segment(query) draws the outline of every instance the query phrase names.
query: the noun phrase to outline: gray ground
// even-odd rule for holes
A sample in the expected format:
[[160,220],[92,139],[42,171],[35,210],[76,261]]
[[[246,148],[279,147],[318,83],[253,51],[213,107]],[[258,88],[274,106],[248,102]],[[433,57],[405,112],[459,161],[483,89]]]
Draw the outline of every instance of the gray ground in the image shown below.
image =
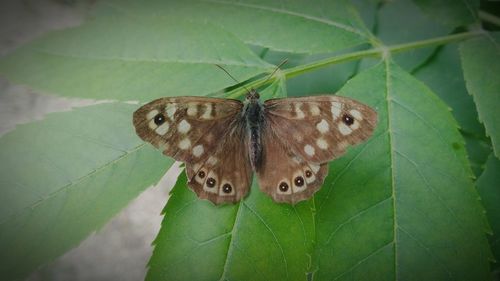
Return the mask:
[[[174,167],[156,187],[149,188],[123,210],[102,229],[90,236],[78,246],[59,258],[49,265],[33,273],[27,280],[33,281],[42,280],[142,280],[146,272],[146,264],[152,252],[151,243],[159,230],[161,219],[160,213],[168,198],[168,193],[180,169]],[[92,1],[50,0],[0,0],[0,56],[7,54],[17,47],[51,30],[78,25],[82,21],[85,10]],[[46,113],[65,110],[70,110],[72,107],[90,105],[93,101],[85,100],[65,99],[51,96],[41,95],[25,87],[15,85],[0,76],[0,136],[14,129],[16,124],[24,123],[43,118]]]

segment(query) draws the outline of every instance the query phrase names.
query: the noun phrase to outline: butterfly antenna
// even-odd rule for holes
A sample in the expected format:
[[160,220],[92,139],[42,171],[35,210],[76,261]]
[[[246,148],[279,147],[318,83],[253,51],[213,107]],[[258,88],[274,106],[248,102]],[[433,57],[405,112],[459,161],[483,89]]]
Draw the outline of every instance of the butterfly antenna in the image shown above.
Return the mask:
[[[234,77],[225,69],[220,65],[216,64],[215,65],[222,70],[231,78],[238,84],[242,83],[240,82]],[[243,85],[242,86],[247,92],[251,92]]]
[[274,70],[263,83],[264,84],[276,73],[278,69],[286,63],[288,62],[288,58],[287,58],[283,60]]

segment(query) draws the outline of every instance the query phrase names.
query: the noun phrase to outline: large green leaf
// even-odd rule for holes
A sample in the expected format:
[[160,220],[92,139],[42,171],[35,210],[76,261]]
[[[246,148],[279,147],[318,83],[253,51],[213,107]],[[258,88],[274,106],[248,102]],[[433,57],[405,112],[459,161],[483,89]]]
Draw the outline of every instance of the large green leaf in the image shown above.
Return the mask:
[[480,120],[483,122],[487,133],[491,138],[495,155],[500,158],[500,92],[500,79],[497,78],[500,71],[500,33],[493,33],[491,34],[486,34],[482,37],[469,40],[461,44],[460,50],[464,75],[468,91],[472,95],[478,111]]
[[135,135],[130,119],[135,106],[117,103],[86,107],[69,112],[51,114],[43,121],[20,126],[14,131],[0,138],[0,279],[7,280],[20,279],[39,266],[55,258],[76,245],[84,238],[102,225],[147,187],[157,182],[173,160],[160,156],[158,152],[146,145]]
[[461,67],[457,45],[446,45],[439,49],[429,62],[414,72],[414,75],[428,86],[443,100],[451,107],[453,116],[459,123],[461,130],[471,134],[480,135],[484,135],[484,128],[478,121],[476,108],[471,96],[467,93]]
[[91,20],[79,27],[53,33],[22,47],[0,61],[0,73],[15,82],[25,84],[44,91],[66,96],[102,99],[135,100],[148,101],[162,96],[203,95],[214,92],[234,83],[229,76],[216,67],[215,63],[224,66],[233,76],[242,81],[263,72],[272,70],[274,67],[264,62],[238,39],[220,28],[208,23],[192,23],[182,20],[166,18],[142,19],[130,14],[122,14],[108,7],[109,13]]
[[340,92],[374,106],[379,113],[379,126],[374,136],[366,144],[353,148],[343,157],[331,163],[330,173],[322,189],[313,200],[293,206],[274,203],[254,185],[248,197],[238,204],[217,207],[196,197],[187,187],[185,177],[180,178],[165,209],[165,216],[160,233],[155,241],[155,250],[150,263],[149,280],[289,280],[305,280],[308,276],[318,280],[344,279],[363,280],[437,280],[449,278],[461,280],[484,280],[489,273],[488,263],[489,251],[485,235],[485,220],[473,185],[463,142],[448,108],[426,87],[395,65],[383,63],[353,78]]
[[492,230],[492,235],[490,238],[490,244],[494,255],[496,259],[495,268],[499,268],[500,266],[498,262],[500,259],[500,186],[500,160],[492,154],[488,159],[485,170],[476,182],[478,191],[481,197],[483,205],[486,210],[486,214],[489,220]]
[[480,175],[487,158],[490,153],[491,149],[487,144],[484,127],[479,121],[477,115],[477,111],[471,95],[468,94],[463,77],[457,45],[446,45],[439,49],[425,65],[417,69],[414,74],[417,78],[424,82],[444,101],[448,104],[454,117],[458,121],[461,130],[464,135],[467,149],[471,166],[476,176]]
[[306,254],[311,252],[313,221],[310,202],[303,202],[295,206],[274,203],[268,196],[259,191],[255,179],[250,195],[243,201],[235,205],[214,206],[211,202],[199,199],[186,185],[186,175],[182,174],[173,190],[173,193],[165,209],[165,216],[160,233],[155,241],[155,249],[149,264],[150,268],[146,280],[303,280],[310,264],[310,257]]
[[456,27],[474,23],[478,21],[479,0],[464,0],[460,1],[452,0],[413,0],[424,12],[428,14],[437,21],[447,26]]
[[196,22],[210,22],[221,26],[248,44],[264,47],[277,51],[296,53],[322,53],[334,51],[368,42],[369,37],[360,18],[347,0],[333,1],[324,0],[318,1],[313,5],[308,1],[302,0],[271,1],[263,0],[241,1],[234,0],[180,1],[174,1],[152,0],[144,2],[115,0],[108,0],[103,5],[108,5],[135,15],[140,15],[144,18],[158,17],[179,19],[188,18]]
[[484,167],[490,154],[494,151],[492,150],[491,143],[487,137],[483,136],[484,137],[474,135],[466,134],[468,133],[463,133],[464,140],[466,141],[466,146],[469,160],[472,171],[473,170],[475,177],[479,177],[483,173]]
[[[433,19],[428,17],[410,0],[400,0],[396,1],[389,1],[380,8],[378,15],[375,33],[379,39],[388,45],[420,40],[448,34],[452,29],[441,24]],[[425,48],[413,50],[395,55],[394,59],[403,67],[408,70],[412,70],[426,61],[432,55],[434,48]]]
[[316,270],[315,277],[319,280],[485,280],[489,277],[488,261],[489,253],[485,232],[484,216],[471,180],[472,174],[468,165],[463,141],[456,128],[456,124],[446,106],[422,84],[392,63],[383,63],[355,77],[341,90],[341,94],[361,100],[375,107],[379,114],[379,125],[374,135],[366,145],[357,148],[331,164],[330,175],[321,191],[315,196],[316,206]]
[[[302,75],[286,80],[288,93],[289,96],[300,96],[329,93],[333,93],[340,89],[343,84],[354,74],[356,70],[357,62],[349,62],[341,64],[329,66],[310,73],[305,73]],[[286,60],[286,62],[283,66],[283,68],[291,68],[334,56],[339,55],[338,53],[334,53],[310,55],[299,54],[279,52],[267,50],[262,58],[272,64],[278,65]]]

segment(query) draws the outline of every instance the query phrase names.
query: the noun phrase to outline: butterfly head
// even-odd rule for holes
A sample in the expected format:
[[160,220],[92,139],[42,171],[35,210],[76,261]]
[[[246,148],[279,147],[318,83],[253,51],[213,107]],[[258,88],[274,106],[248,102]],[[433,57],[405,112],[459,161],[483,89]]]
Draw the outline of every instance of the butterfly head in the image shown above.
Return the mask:
[[257,103],[259,101],[260,95],[255,89],[251,89],[246,95],[246,102],[255,103]]

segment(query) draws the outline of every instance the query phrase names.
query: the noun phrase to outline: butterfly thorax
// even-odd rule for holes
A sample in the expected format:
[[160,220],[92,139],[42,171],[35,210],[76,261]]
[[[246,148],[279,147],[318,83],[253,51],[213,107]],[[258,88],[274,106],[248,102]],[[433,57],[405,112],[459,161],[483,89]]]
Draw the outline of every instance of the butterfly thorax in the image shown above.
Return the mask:
[[260,98],[259,93],[253,89],[249,91],[246,97],[243,113],[244,119],[246,122],[249,151],[251,164],[254,171],[258,171],[261,165],[262,159],[262,138],[261,136],[265,118],[264,117],[264,113],[263,106],[259,98]]

